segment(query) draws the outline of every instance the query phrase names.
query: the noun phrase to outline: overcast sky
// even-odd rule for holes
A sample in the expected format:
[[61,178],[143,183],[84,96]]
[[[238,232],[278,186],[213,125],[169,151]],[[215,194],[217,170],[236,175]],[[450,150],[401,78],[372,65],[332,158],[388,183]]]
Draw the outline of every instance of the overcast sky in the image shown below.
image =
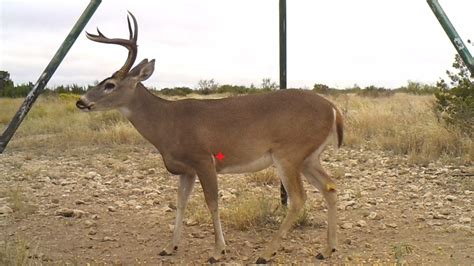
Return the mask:
[[[455,50],[425,0],[287,0],[288,32],[288,87],[312,87],[315,82],[342,88],[357,84],[361,86],[373,85],[391,87],[405,85],[408,80],[430,83],[437,81],[453,61]],[[126,11],[130,10],[137,17],[139,26],[139,49],[137,61],[147,58],[157,60],[155,74],[145,84],[158,88],[180,86],[195,87],[200,79],[214,79],[221,84],[259,85],[264,77],[278,82],[278,0],[142,0],[138,1],[104,0],[86,27],[87,31],[95,33],[96,26],[109,37],[127,37]],[[10,72],[12,79],[17,83],[30,81],[35,82],[90,0],[0,0],[0,69]],[[127,53],[122,47],[91,42],[82,33],[50,81],[50,86],[62,84],[90,84],[108,77],[124,63]],[[439,0],[464,41],[474,38],[474,0]],[[474,47],[469,45],[472,53]]]

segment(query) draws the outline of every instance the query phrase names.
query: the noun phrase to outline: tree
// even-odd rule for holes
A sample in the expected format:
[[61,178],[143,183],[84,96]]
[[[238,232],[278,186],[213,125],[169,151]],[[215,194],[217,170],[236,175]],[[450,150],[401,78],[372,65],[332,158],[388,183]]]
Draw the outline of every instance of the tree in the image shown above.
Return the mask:
[[447,70],[446,72],[450,80],[449,85],[442,78],[436,85],[439,90],[440,91],[435,93],[436,101],[435,110],[439,115],[447,124],[458,127],[472,137],[472,130],[474,127],[474,79],[462,60],[459,55],[456,55],[453,65],[454,71]]
[[0,71],[0,96],[2,96],[2,93],[6,88],[7,90],[11,89],[14,85],[13,81],[10,79],[10,75],[9,72],[1,70]]
[[219,86],[219,84],[213,79],[209,79],[211,80],[200,80],[198,83],[198,89],[201,93],[205,95],[210,94],[216,92]]
[[261,88],[264,90],[270,91],[272,90],[276,90],[278,87],[277,83],[270,80],[272,79],[268,78],[264,78],[262,79]]

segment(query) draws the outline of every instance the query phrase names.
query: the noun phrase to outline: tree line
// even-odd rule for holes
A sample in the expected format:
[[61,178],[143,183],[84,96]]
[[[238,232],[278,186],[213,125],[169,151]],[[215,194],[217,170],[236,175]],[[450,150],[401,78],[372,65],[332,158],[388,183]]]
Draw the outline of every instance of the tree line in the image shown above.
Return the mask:
[[[192,93],[202,94],[203,95],[224,93],[237,94],[246,94],[264,92],[277,90],[279,87],[277,83],[268,78],[264,78],[261,83],[257,86],[253,84],[249,86],[225,84],[220,84],[213,79],[205,80],[200,80],[195,88],[185,87],[177,87],[157,89],[151,88],[154,92],[164,95],[171,96],[185,96]],[[440,89],[436,86],[409,81],[407,85],[402,87],[393,89],[375,86],[373,85],[362,88],[357,85],[351,87],[342,89],[337,88],[333,88],[324,84],[316,83],[312,88],[315,92],[328,95],[334,95],[344,93],[354,93],[362,96],[377,97],[390,96],[397,92],[403,92],[415,94],[433,94]],[[15,84],[10,78],[9,72],[0,70],[0,97],[7,97],[12,98],[25,97],[32,88],[34,84],[31,82],[19,84]],[[80,86],[76,84],[51,87],[46,88],[44,94],[59,94],[66,93],[82,95],[98,83],[92,85]]]

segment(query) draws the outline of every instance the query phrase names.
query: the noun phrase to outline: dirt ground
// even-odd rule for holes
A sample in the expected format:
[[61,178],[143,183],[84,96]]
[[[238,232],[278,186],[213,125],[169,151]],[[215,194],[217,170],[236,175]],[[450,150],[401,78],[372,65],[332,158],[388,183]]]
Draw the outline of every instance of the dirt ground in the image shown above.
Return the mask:
[[[159,264],[205,263],[213,247],[214,236],[211,224],[190,219],[197,206],[205,210],[201,187],[197,185],[188,208],[180,247],[176,255],[165,257],[157,255],[171,238],[178,178],[167,173],[159,156],[150,145],[123,146],[71,148],[65,147],[63,151],[41,150],[7,150],[0,158],[0,254],[7,256],[21,245],[25,247],[29,262],[111,263],[128,265],[142,263],[154,265]],[[474,265],[474,236],[472,228],[474,186],[474,166],[435,162],[424,165],[411,165],[406,158],[384,152],[344,147],[338,150],[331,149],[325,153],[324,166],[337,177],[339,208],[338,234],[338,251],[329,259],[322,262],[329,264],[371,262],[388,262],[392,263]],[[323,249],[326,241],[326,209],[321,194],[314,188],[305,183],[308,195],[308,225],[295,228],[282,243],[282,247],[273,259],[274,263],[314,263],[316,254]],[[228,250],[224,263],[253,263],[279,225],[271,224],[242,231],[232,227],[223,217],[222,221]],[[244,192],[279,199],[279,184],[259,186],[245,175],[220,175],[220,209],[231,208]]]

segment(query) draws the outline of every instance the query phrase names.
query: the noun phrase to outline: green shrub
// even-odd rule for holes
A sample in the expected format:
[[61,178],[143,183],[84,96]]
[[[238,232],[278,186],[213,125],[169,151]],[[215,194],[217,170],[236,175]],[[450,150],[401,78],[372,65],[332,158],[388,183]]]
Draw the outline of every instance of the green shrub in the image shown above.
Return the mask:
[[455,70],[451,71],[447,70],[446,72],[450,80],[450,85],[447,84],[445,80],[441,79],[437,84],[439,92],[435,93],[436,100],[435,111],[441,119],[443,119],[448,125],[458,127],[469,136],[472,136],[472,130],[474,127],[474,80],[469,71],[461,59],[459,55],[456,55],[455,60],[452,66]]

